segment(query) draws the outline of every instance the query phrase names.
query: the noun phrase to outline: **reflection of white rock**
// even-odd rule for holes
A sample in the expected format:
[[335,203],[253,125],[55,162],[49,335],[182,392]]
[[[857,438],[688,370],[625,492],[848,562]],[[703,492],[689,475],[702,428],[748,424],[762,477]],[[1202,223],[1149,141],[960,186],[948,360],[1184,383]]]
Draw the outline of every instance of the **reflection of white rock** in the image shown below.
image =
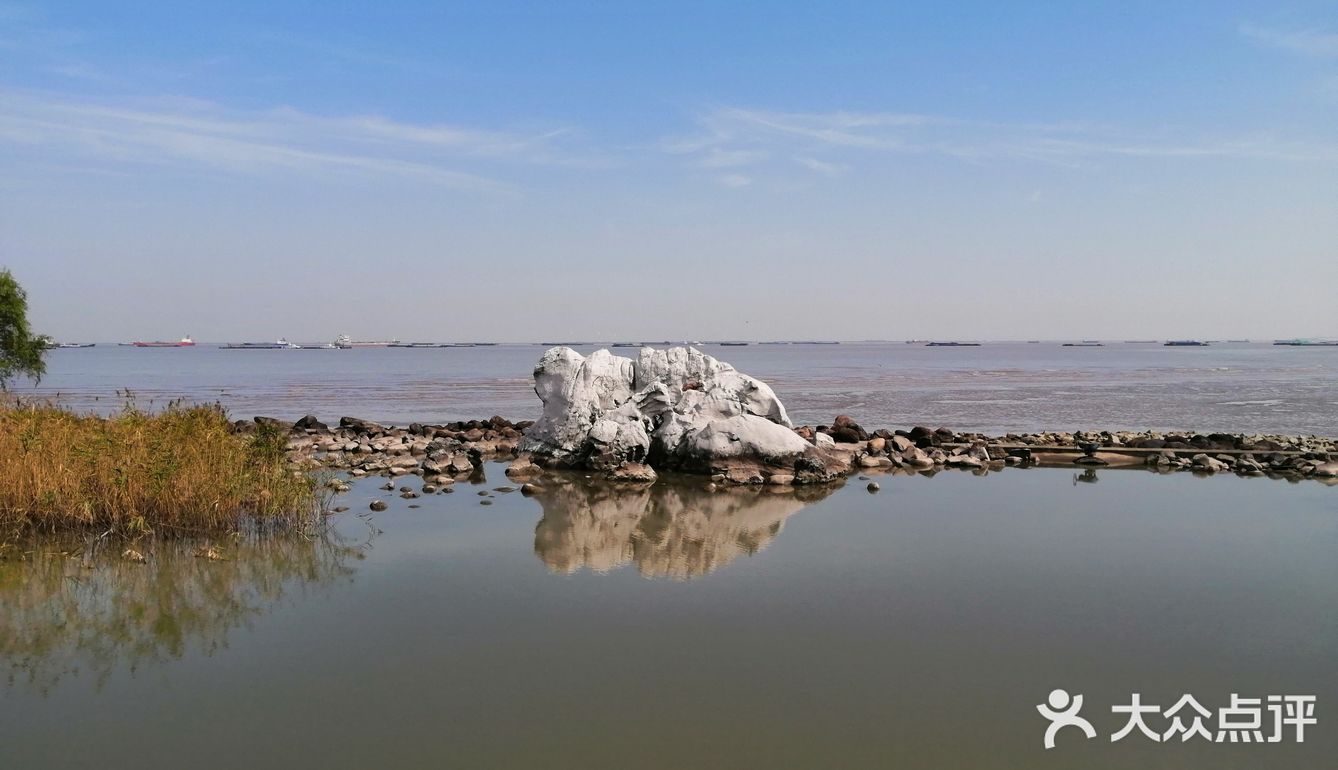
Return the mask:
[[643,348],[635,362],[600,349],[587,358],[567,348],[555,347],[545,352],[535,369],[536,392],[544,403],[543,417],[527,430],[521,449],[549,456],[567,465],[607,466],[626,461],[704,472],[721,463],[751,463],[792,469],[797,458],[815,459],[805,467],[810,476],[826,476],[827,458],[793,431],[783,405],[769,386],[700,351],[686,347],[663,349]]
[[743,554],[752,554],[764,549],[781,530],[785,520],[820,495],[800,495],[756,488],[731,488],[713,492],[675,483],[636,488],[578,482],[546,485],[537,496],[545,511],[535,530],[535,552],[554,572],[571,573],[584,568],[603,573],[633,560],[644,576],[685,578],[707,574]]

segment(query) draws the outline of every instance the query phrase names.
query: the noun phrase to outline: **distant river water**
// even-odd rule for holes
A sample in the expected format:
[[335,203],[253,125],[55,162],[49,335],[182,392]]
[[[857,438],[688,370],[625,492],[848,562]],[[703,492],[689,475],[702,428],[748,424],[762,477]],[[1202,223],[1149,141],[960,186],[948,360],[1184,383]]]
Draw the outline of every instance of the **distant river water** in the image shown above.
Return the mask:
[[[1338,347],[1282,347],[1258,343],[1226,343],[1197,348],[1114,342],[1102,347],[1066,347],[1048,341],[949,348],[900,343],[867,343],[724,346],[704,345],[700,348],[771,384],[798,424],[827,424],[837,413],[847,413],[869,428],[923,425],[995,433],[1049,429],[1162,429],[1338,435]],[[532,389],[531,369],[545,348],[541,345],[505,345],[465,348],[313,350],[227,350],[204,344],[194,348],[148,349],[99,344],[96,348],[51,350],[47,375],[37,388],[18,382],[15,392],[56,397],[77,410],[109,411],[125,401],[117,392],[129,388],[141,407],[158,407],[173,399],[221,403],[237,418],[263,414],[292,420],[311,412],[328,421],[347,414],[397,424],[483,418],[498,414],[513,419],[536,418],[540,404]],[[636,348],[617,348],[614,353],[636,357]],[[576,346],[584,354],[597,347]]]

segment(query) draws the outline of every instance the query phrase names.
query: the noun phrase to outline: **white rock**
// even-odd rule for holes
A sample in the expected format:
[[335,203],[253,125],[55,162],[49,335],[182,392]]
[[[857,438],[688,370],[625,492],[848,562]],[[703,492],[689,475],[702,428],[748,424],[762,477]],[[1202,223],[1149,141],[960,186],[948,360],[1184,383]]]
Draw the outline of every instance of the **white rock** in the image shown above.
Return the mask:
[[584,449],[588,435],[595,423],[607,413],[631,399],[634,378],[633,363],[630,359],[613,355],[606,350],[599,350],[585,358],[570,348],[558,346],[546,351],[534,369],[535,391],[543,403],[543,415],[526,432],[526,440],[522,445],[522,451],[543,451],[560,457],[579,453]]
[[591,428],[587,436],[592,445],[592,451],[601,452],[610,452],[620,457],[638,461],[645,458],[650,446],[651,440],[647,430],[649,419],[643,416],[634,403],[628,402],[617,408],[605,413]]
[[805,453],[809,448],[809,444],[791,429],[752,414],[743,414],[727,418],[710,420],[692,435],[690,442],[692,457],[704,460],[716,459],[757,458],[767,461],[782,462],[793,459]]
[[778,463],[788,462],[814,449],[793,431],[783,405],[769,386],[694,348],[642,349],[636,362],[600,350],[585,358],[569,348],[558,347],[545,351],[534,371],[535,389],[544,405],[542,417],[526,431],[520,450],[542,453],[577,464],[592,456],[609,454],[635,463],[652,456],[661,464],[703,469],[716,459],[739,459]]
[[788,427],[792,427],[785,409],[770,387],[766,383],[739,372],[732,365],[718,360],[691,347],[678,347],[661,350],[647,347],[641,349],[635,369],[635,387],[640,392],[655,383],[665,385],[671,393],[681,394],[685,386],[694,386],[702,392],[742,406],[744,412],[762,417]]

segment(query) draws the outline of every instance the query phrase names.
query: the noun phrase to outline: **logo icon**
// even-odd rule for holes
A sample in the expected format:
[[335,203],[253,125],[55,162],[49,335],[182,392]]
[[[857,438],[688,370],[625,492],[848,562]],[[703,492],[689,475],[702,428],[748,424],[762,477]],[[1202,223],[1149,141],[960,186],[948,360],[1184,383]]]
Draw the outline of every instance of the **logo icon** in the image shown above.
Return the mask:
[[1052,691],[1047,698],[1048,704],[1038,704],[1036,707],[1040,714],[1051,722],[1044,733],[1044,746],[1047,750],[1055,747],[1055,735],[1061,728],[1070,726],[1080,728],[1088,739],[1096,737],[1096,731],[1089,721],[1078,715],[1083,703],[1082,694],[1072,696],[1065,690],[1061,688]]

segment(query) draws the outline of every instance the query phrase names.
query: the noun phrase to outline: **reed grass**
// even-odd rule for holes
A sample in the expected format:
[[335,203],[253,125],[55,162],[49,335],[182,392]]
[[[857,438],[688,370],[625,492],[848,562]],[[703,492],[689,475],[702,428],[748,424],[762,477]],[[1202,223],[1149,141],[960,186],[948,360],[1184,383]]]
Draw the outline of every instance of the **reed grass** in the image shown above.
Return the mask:
[[320,508],[315,478],[290,467],[285,455],[286,433],[262,425],[252,434],[235,434],[221,407],[173,404],[158,412],[143,412],[131,404],[109,417],[75,413],[52,403],[13,402],[0,406],[0,542],[20,531],[89,529],[128,537],[233,531],[253,524],[296,523],[312,518]]

